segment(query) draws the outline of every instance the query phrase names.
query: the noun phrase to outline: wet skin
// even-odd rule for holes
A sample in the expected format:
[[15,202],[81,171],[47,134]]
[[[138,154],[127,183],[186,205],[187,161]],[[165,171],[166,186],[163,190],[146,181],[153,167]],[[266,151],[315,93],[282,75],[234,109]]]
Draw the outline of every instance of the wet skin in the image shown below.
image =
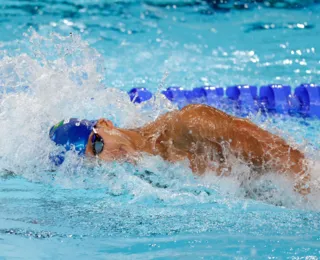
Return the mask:
[[[133,163],[139,158],[139,154],[143,152],[155,155],[159,155],[166,160],[172,162],[188,159],[190,163],[190,167],[194,173],[201,174],[210,169],[218,174],[228,174],[230,170],[230,156],[235,157],[249,165],[253,169],[260,172],[264,172],[270,170],[287,174],[297,180],[296,188],[300,193],[305,194],[309,192],[308,188],[303,187],[310,179],[307,169],[307,164],[303,153],[287,144],[283,139],[260,128],[246,119],[242,119],[231,116],[217,109],[204,105],[188,105],[182,109],[164,114],[152,122],[140,128],[132,129],[116,128],[110,120],[102,119],[98,121],[96,129],[98,134],[103,138],[105,146],[102,152],[96,156],[105,161],[128,161]],[[91,137],[93,133],[90,134],[86,151],[87,156],[93,156]]]

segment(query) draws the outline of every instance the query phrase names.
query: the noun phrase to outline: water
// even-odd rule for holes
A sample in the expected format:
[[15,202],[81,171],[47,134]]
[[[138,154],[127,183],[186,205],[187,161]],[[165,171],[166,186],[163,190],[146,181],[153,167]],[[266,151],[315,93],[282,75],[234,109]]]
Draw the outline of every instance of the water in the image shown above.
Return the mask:
[[[0,259],[19,259],[142,259],[259,258],[283,258],[296,259],[309,256],[313,260],[320,256],[319,151],[319,120],[296,118],[281,116],[266,119],[258,115],[250,115],[251,119],[262,127],[280,135],[305,152],[314,163],[312,173],[314,191],[306,200],[292,191],[292,182],[272,172],[256,180],[248,179],[248,168],[236,164],[230,177],[207,176],[203,178],[194,177],[185,162],[170,164],[157,157],[143,156],[137,166],[113,163],[85,162],[70,153],[63,167],[54,172],[48,160],[48,154],[57,148],[48,139],[48,130],[52,124],[69,117],[93,118],[106,117],[125,127],[137,127],[175,108],[157,93],[171,84],[190,88],[205,84],[211,84],[224,87],[230,84],[253,84],[282,83],[294,86],[303,82],[319,82],[319,6],[306,1],[304,8],[290,9],[272,9],[256,4],[244,10],[218,11],[199,1],[184,6],[185,1],[177,1],[171,5],[161,5],[157,2],[129,1],[125,2],[71,1],[52,2],[48,1],[1,1],[0,17],[0,85],[11,87],[31,86],[26,92],[4,93],[0,101],[0,148]],[[157,98],[143,105],[134,106],[124,92],[132,87],[146,87],[156,93]]]

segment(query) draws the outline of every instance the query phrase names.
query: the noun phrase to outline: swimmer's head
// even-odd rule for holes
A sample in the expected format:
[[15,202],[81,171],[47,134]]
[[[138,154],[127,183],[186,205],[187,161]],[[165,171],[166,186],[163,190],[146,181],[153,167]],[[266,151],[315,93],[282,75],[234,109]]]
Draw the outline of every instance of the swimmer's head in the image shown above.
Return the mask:
[[[128,134],[126,130],[115,127],[111,121],[103,118],[97,121],[81,120],[73,118],[68,120],[64,120],[53,126],[50,130],[49,136],[56,144],[64,147],[66,151],[72,150],[76,152],[80,155],[95,156],[105,161],[123,160],[135,153],[136,148],[132,141],[130,134]],[[61,165],[65,159],[65,151],[58,151],[50,154],[49,158],[53,164],[57,166]],[[134,140],[138,134],[134,134]]]
[[96,123],[96,121],[81,120],[74,118],[70,118],[72,119],[62,121],[53,126],[50,130],[49,136],[57,145],[61,145],[67,150],[73,150],[77,152],[81,155],[85,155],[86,148],[88,141],[89,136],[92,130]]

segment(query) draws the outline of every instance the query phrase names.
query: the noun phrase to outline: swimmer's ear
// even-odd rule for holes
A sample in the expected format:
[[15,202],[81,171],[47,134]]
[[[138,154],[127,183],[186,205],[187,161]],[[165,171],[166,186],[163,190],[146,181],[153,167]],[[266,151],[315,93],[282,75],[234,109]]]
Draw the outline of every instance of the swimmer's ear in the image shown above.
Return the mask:
[[104,127],[109,129],[113,129],[114,127],[113,123],[109,120],[102,118],[103,119],[99,119],[97,123],[97,126],[100,127]]

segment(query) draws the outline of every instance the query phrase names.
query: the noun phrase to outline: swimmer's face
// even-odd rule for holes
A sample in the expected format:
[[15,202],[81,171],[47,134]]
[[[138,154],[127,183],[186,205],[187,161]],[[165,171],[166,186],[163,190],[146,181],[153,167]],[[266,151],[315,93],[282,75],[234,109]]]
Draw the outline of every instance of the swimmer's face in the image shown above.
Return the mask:
[[[103,139],[104,145],[102,152],[96,155],[99,158],[106,161],[125,160],[128,155],[132,149],[134,148],[130,147],[130,143],[123,133],[116,128],[110,120],[100,119],[97,123],[95,129],[97,134]],[[88,142],[86,149],[86,155],[90,156],[94,156],[92,140],[92,136],[94,133],[92,132],[89,137]]]

